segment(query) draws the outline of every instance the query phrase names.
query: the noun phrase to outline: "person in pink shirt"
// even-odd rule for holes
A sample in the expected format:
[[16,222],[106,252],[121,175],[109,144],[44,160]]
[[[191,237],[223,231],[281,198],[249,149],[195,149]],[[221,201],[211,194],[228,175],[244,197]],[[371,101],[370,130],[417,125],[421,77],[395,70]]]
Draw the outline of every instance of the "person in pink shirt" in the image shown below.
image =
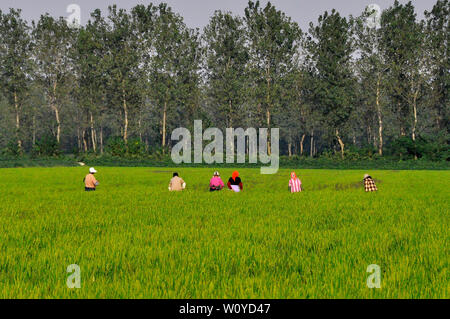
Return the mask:
[[291,174],[291,178],[289,182],[289,191],[292,193],[302,192],[302,184],[300,179],[296,176],[295,172],[292,172]]
[[224,188],[224,184],[220,177],[220,176],[219,172],[215,171],[214,174],[213,178],[210,181],[210,192],[223,190],[222,189]]

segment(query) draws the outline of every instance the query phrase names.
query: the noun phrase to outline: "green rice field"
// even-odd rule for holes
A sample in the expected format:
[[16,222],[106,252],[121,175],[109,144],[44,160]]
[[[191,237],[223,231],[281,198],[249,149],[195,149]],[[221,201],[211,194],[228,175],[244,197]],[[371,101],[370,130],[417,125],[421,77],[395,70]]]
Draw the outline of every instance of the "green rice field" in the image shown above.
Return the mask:
[[[238,194],[227,191],[209,193],[208,184],[215,168],[178,168],[179,175],[187,182],[187,191],[180,193],[170,193],[167,188],[174,168],[97,168],[100,185],[97,192],[85,192],[82,181],[88,168],[48,168],[0,169],[0,298],[283,298],[292,299],[315,298],[449,298],[449,210],[450,204],[449,171],[389,171],[297,170],[306,192],[295,194],[288,193],[289,170],[281,170],[275,175],[261,175],[258,169],[239,169],[245,191]],[[79,265],[81,272],[81,288],[69,289],[66,283],[68,276],[67,267],[72,264]],[[377,264],[381,270],[381,288],[367,288],[367,266]],[[375,193],[365,193],[362,184],[364,172],[375,177],[379,191]],[[220,172],[225,183],[233,169],[224,169]]]

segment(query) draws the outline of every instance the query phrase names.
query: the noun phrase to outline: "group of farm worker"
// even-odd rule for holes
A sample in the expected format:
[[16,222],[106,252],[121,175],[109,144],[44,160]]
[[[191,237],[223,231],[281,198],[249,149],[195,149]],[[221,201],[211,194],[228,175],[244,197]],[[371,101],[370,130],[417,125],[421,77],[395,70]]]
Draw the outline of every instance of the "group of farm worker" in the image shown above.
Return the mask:
[[[237,192],[241,192],[243,189],[243,184],[238,172],[234,171],[228,181],[227,185],[228,189]],[[95,191],[99,183],[95,177],[96,171],[93,167],[89,169],[89,174],[84,178],[85,188],[86,191]],[[186,187],[185,181],[175,172],[172,179],[171,179],[168,187],[169,191],[183,191]],[[209,183],[210,192],[220,191],[226,186],[222,180],[218,171],[215,171]],[[292,171],[288,186],[291,193],[297,193],[303,191],[301,180],[297,177],[295,172]],[[364,187],[366,192],[372,192],[377,191],[377,188],[373,178],[367,174],[364,175]]]
[[[234,171],[228,181],[227,184],[227,188],[235,192],[241,192],[243,189],[243,184],[238,171]],[[222,180],[218,171],[215,171],[211,179],[209,184],[210,192],[220,191],[226,186]],[[296,176],[295,172],[291,172],[291,178],[289,181],[289,191],[293,193],[302,192],[302,183],[300,179]],[[178,173],[174,173],[174,176],[170,182],[169,186],[169,190],[174,191],[180,191],[184,189],[186,185],[182,179],[178,177]],[[173,186],[176,185],[176,187]]]
[[[239,192],[243,190],[243,184],[241,180],[237,171],[234,171],[227,184],[228,189],[232,190],[235,192]],[[186,188],[186,184],[183,179],[179,177],[178,173],[173,173],[173,177],[170,181],[169,186],[169,191],[181,191]],[[222,180],[218,171],[216,171],[211,179],[209,184],[210,192],[220,191],[226,186]]]
[[[243,189],[243,184],[238,172],[234,171],[228,181],[227,185],[228,189],[229,189],[235,192],[241,192]],[[221,191],[224,187],[224,183],[222,180],[218,171],[216,171],[210,181],[209,188],[210,186],[210,192],[219,191]]]

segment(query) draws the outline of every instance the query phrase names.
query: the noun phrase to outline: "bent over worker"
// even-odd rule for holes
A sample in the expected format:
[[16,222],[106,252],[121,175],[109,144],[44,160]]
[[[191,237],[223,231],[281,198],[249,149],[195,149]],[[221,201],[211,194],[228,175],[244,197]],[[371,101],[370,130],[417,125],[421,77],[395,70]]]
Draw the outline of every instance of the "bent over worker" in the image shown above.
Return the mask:
[[368,192],[373,192],[377,191],[377,187],[372,177],[367,174],[365,174],[364,179],[364,183],[365,191]]
[[224,183],[220,177],[220,175],[218,171],[216,171],[210,181],[210,192],[219,191],[221,191],[224,187]]
[[238,172],[236,171],[235,171],[230,178],[227,184],[227,185],[229,189],[234,191],[235,192],[239,192],[243,190],[243,184]]
[[170,182],[169,185],[169,191],[182,191],[186,188],[186,184],[183,179],[178,176],[178,173],[174,172],[173,177]]

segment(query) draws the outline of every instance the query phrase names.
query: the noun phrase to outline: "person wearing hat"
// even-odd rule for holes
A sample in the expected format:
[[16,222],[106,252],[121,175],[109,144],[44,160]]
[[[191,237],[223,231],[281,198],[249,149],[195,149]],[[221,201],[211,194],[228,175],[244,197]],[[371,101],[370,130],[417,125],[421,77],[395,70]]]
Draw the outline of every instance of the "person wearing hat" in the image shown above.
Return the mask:
[[224,182],[221,180],[220,175],[218,171],[216,171],[210,181],[210,192],[217,191],[221,191],[224,187]]
[[372,177],[367,174],[365,174],[364,177],[364,183],[365,191],[368,192],[373,192],[377,191],[377,187]]
[[85,187],[85,191],[95,191],[97,186],[99,185],[99,183],[96,179],[94,175],[95,174],[98,172],[94,169],[96,168],[91,167],[89,170],[89,174],[84,178]]
[[183,179],[178,176],[178,173],[174,172],[173,177],[170,182],[169,185],[169,191],[182,191],[186,188],[186,184]]

